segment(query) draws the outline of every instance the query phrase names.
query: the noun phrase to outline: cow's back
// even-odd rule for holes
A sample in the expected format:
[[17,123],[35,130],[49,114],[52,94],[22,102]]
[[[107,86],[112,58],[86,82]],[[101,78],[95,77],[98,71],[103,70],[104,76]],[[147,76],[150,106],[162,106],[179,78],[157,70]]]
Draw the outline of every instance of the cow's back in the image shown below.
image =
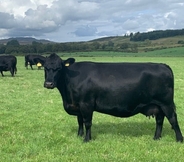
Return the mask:
[[3,63],[8,64],[6,63],[11,64],[17,64],[17,58],[15,56],[11,55],[7,55],[3,56],[0,56],[0,63],[5,64]]
[[168,65],[163,64],[151,63],[100,63],[84,62],[80,62],[74,64],[70,67],[69,68],[71,76],[76,76],[70,78],[70,81],[74,81],[77,84],[84,81],[85,79],[89,79],[89,78],[95,82],[96,84],[100,83],[99,84],[103,83],[103,85],[108,84],[106,85],[118,86],[122,84],[123,85],[127,83],[131,84],[132,83],[138,82],[141,80],[147,80],[151,81],[156,78],[169,79],[169,83],[173,85],[174,80],[173,79],[173,73],[171,69]]

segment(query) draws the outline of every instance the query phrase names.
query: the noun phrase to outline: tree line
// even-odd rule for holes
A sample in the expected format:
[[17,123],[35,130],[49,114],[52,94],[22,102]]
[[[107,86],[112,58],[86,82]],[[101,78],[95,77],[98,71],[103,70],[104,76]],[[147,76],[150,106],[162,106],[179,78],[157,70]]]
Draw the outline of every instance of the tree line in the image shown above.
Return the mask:
[[0,45],[0,54],[28,54],[32,53],[39,54],[45,53],[60,52],[75,52],[102,51],[116,51],[133,52],[137,52],[137,45],[133,43],[126,43],[116,44],[116,45],[111,41],[106,42],[108,43],[99,43],[98,41],[90,42],[80,42],[60,43],[52,43],[44,44],[39,42],[33,41],[32,44],[26,45],[20,45],[18,41],[16,39],[8,42],[7,45]]
[[184,35],[184,29],[179,29],[181,30],[164,30],[166,31],[161,30],[153,31],[145,33],[142,33],[138,32],[134,34],[132,32],[130,35],[130,41],[139,41],[152,40],[156,40],[162,38],[166,38],[175,36]]

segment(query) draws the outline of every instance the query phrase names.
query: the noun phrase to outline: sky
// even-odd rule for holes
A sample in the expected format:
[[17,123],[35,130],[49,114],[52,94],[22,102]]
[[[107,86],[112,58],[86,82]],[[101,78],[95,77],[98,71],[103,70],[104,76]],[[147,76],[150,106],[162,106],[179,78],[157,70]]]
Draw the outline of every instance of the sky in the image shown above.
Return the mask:
[[156,30],[179,29],[184,29],[184,0],[109,0],[0,0],[0,39],[4,39],[12,37],[33,37],[37,39],[45,39],[56,42],[74,42],[87,41],[99,38],[111,36],[123,36],[127,34],[139,32],[146,32]]

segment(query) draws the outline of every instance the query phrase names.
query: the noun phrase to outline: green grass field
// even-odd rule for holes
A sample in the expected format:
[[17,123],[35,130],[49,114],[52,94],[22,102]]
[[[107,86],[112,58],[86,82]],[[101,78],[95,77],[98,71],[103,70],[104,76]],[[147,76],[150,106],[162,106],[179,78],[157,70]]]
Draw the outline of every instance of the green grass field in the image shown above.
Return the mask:
[[[183,162],[184,144],[177,143],[175,139],[175,134],[166,118],[165,120],[162,135],[162,139],[155,141],[153,139],[155,128],[155,119],[150,119],[140,114],[129,118],[119,118],[94,112],[92,131],[92,141],[88,143],[83,143],[83,138],[77,137],[77,129],[78,129],[76,117],[68,115],[63,109],[61,97],[57,89],[50,90],[43,88],[44,76],[44,70],[36,70],[25,69],[24,64],[24,57],[18,56],[18,73],[13,79],[10,75],[10,72],[4,72],[5,77],[0,77],[0,87],[1,91],[0,96],[0,161],[5,162],[133,162],[131,161],[140,162],[144,161],[147,162]],[[178,119],[181,130],[184,135],[184,111],[183,107],[184,91],[184,57],[76,57],[76,61],[91,60],[89,61],[104,62],[161,62],[169,64],[175,73],[175,101],[177,108]]]
[[123,52],[105,51],[101,51],[95,52],[97,51],[87,52],[82,52],[64,53],[60,53],[60,56],[64,57],[68,56],[83,57],[184,57],[184,47],[180,47],[174,48],[168,48],[160,50],[156,50],[147,52],[137,52],[139,53]]

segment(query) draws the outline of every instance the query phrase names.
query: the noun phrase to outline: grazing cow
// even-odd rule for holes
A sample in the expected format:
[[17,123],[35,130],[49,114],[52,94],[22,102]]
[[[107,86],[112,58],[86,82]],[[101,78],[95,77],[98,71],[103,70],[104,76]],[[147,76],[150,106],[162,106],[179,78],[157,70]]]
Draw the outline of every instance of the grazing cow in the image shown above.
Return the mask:
[[16,74],[17,70],[16,66],[17,62],[17,58],[15,56],[11,55],[2,55],[4,56],[0,56],[0,71],[2,76],[4,76],[3,73],[3,71],[10,71],[10,72],[13,78],[14,74]]
[[83,62],[75,62],[75,58],[69,58],[66,60],[62,60],[57,54],[51,54],[46,60],[44,67],[45,71],[45,78],[44,87],[50,89],[57,88],[62,96],[63,104],[65,110],[68,114],[77,116],[79,128],[78,131],[78,135],[82,136],[84,132],[83,129],[83,125],[85,125],[86,134],[85,135],[84,141],[87,142],[91,139],[92,116],[94,111],[111,115],[118,117],[129,117],[141,113],[146,116],[155,116],[156,124],[156,128],[154,138],[156,140],[160,138],[162,130],[164,118],[165,116],[167,118],[175,132],[176,140],[182,142],[183,138],[177,119],[177,115],[175,111],[175,105],[173,100],[174,90],[174,84],[173,73],[171,69],[168,65],[159,63],[105,63]]
[[45,57],[40,55],[26,55],[25,58],[25,66],[28,70],[28,66],[29,64],[32,70],[33,70],[32,64],[33,65],[37,65],[38,66],[38,70],[39,69],[43,66],[45,61]]

